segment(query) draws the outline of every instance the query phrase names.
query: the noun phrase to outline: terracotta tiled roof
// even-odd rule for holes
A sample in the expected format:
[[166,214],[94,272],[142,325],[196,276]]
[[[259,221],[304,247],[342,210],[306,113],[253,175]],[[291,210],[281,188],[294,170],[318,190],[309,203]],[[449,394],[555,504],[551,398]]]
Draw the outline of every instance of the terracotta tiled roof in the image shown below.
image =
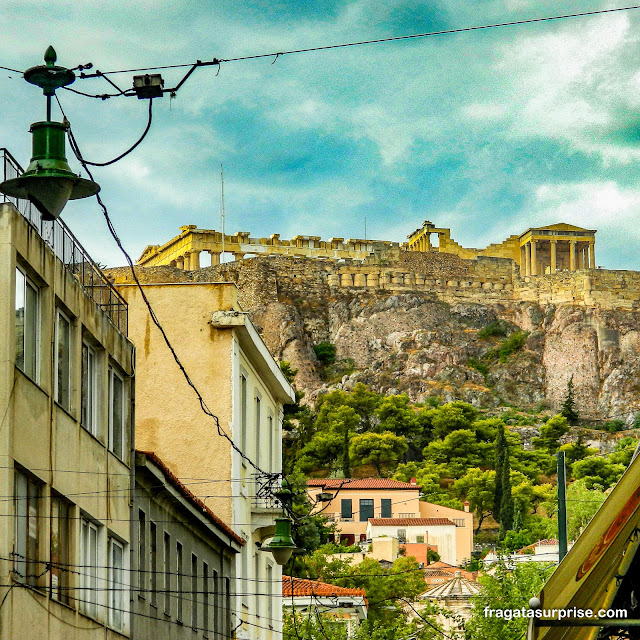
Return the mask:
[[534,543],[526,546],[518,550],[515,552],[521,554],[528,550],[535,550],[536,547],[543,546],[558,546],[559,544],[558,539],[544,539]]
[[341,479],[335,478],[330,479],[307,479],[307,487],[316,487],[326,489],[341,489],[342,491],[350,489],[370,489],[403,490],[412,489],[417,490],[422,489],[420,485],[397,481],[387,478],[367,478],[361,479],[345,478]]
[[186,487],[180,481],[154,452],[136,450],[136,453],[143,455],[159,468],[170,484],[180,492],[184,497],[201,511],[218,528],[240,545],[244,546],[245,542],[243,538],[238,535],[209,508]]
[[447,518],[370,518],[369,521],[372,526],[425,526],[448,525],[453,525],[455,526],[453,522]]
[[438,569],[430,570],[428,569],[424,571],[424,577],[445,577],[449,579],[453,577],[451,572],[447,571],[443,569]]
[[432,569],[448,569],[459,570],[459,567],[444,562],[440,560],[439,561],[433,562],[428,565]]
[[292,597],[292,591],[294,596],[352,596],[365,597],[366,595],[363,589],[341,587],[317,581],[305,579],[295,578],[283,575],[282,578],[282,597]]

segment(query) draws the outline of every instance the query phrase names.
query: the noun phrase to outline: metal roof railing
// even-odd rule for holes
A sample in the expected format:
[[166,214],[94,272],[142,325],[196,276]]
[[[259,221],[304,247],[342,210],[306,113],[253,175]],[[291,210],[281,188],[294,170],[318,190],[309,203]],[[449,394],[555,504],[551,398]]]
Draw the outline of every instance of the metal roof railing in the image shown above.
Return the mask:
[[[18,198],[10,197],[0,193],[0,202],[10,202],[31,225],[82,287],[84,291],[107,315],[120,332],[127,336],[128,328],[128,309],[126,301],[116,290],[62,220],[58,218],[52,221],[43,220],[42,215],[30,201]],[[23,173],[23,169],[6,148],[0,148],[0,154],[2,161],[2,180],[14,179]]]

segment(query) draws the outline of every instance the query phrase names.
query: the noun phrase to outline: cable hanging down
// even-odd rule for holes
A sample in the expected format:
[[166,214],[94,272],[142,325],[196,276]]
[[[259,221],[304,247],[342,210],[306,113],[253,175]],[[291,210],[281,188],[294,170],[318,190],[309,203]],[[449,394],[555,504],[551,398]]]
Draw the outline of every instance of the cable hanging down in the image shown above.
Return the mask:
[[[96,198],[105,218],[110,233],[128,263],[132,276],[153,322],[160,332],[164,341],[187,383],[191,387],[197,398],[202,411],[208,416],[213,419],[218,435],[228,441],[230,445],[240,456],[244,460],[261,474],[273,480],[281,477],[281,473],[266,472],[250,459],[234,442],[222,427],[218,418],[209,408],[200,392],[190,377],[176,352],[163,327],[156,315],[149,301],[136,273],[133,261],[121,242],[104,203],[98,192]],[[72,149],[78,160],[90,178],[94,179],[88,164],[83,157],[74,139]],[[69,122],[59,100],[56,95],[57,103],[65,120]],[[74,138],[70,124],[67,130],[70,141]]]
[[[84,165],[88,165],[98,167],[104,167],[115,163],[125,157],[139,146],[145,138],[151,128],[152,120],[152,108],[153,100],[149,100],[148,121],[146,126],[142,134],[136,142],[128,149],[114,159],[104,162],[94,162],[84,159],[86,160],[81,161]],[[79,161],[81,156],[77,142],[69,125],[68,134],[69,142],[74,154]],[[68,125],[68,121],[65,115],[65,121]],[[60,106],[61,112],[63,108]]]

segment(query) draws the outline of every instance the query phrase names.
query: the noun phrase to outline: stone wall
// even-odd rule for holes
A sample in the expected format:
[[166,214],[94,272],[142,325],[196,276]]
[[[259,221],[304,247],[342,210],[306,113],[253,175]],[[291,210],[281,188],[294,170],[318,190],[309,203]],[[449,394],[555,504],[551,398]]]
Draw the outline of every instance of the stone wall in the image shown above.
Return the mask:
[[[305,300],[311,304],[314,300],[323,299],[340,289],[366,290],[372,292],[415,292],[432,293],[445,302],[485,302],[500,303],[527,302],[543,305],[575,305],[608,309],[635,309],[640,307],[640,272],[597,269],[559,272],[552,275],[520,277],[519,269],[512,260],[480,256],[470,261],[451,254],[439,253],[399,252],[390,260],[373,256],[363,261],[297,258],[281,256],[268,256],[237,261],[193,271],[186,271],[168,266],[136,267],[142,282],[234,282],[239,287],[239,302],[245,309],[254,309],[270,301],[279,300],[286,303],[296,300]],[[117,282],[130,277],[128,268],[108,269],[109,276]]]

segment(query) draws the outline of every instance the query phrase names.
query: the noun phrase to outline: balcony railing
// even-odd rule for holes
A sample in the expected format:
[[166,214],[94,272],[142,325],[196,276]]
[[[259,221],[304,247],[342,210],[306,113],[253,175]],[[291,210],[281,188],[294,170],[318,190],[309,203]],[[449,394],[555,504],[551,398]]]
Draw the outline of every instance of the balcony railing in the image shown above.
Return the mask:
[[281,503],[273,494],[281,489],[281,485],[280,478],[263,474],[253,474],[253,484],[254,486],[252,498],[252,508],[259,510],[278,511],[282,509]]
[[[38,233],[43,240],[80,284],[85,292],[106,314],[122,334],[127,335],[128,329],[128,312],[127,303],[107,279],[100,269],[61,219],[50,221],[43,220],[40,212],[27,200],[10,197],[0,193],[0,202],[11,202]],[[6,148],[0,148],[2,163],[2,181],[15,178],[23,173],[23,169]]]

